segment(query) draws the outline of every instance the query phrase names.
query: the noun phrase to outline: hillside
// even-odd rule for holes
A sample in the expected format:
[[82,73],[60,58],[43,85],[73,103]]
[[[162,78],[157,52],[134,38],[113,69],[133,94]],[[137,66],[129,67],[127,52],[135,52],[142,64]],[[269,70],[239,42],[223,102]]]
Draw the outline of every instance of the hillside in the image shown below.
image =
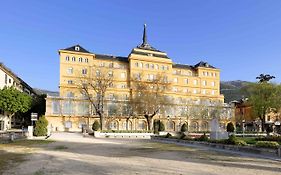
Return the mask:
[[241,93],[241,88],[242,88],[252,82],[250,82],[238,80],[234,81],[221,81],[220,86],[221,95],[222,93],[225,97],[225,102],[228,103],[231,101],[236,100],[238,100],[244,97],[242,91]]

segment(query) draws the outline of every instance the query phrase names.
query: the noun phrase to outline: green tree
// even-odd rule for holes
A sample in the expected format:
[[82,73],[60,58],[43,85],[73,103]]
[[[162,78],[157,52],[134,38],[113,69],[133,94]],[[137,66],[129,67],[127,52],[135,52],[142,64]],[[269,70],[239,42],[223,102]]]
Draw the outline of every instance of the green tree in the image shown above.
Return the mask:
[[228,133],[233,132],[234,132],[234,128],[235,130],[233,123],[231,122],[227,124],[227,131]]
[[267,113],[272,112],[276,112],[281,106],[281,86],[279,85],[268,82],[268,78],[265,80],[261,80],[257,83],[254,83],[248,86],[247,91],[249,98],[249,103],[251,104],[254,114],[261,120],[262,126],[262,131],[266,130],[265,129],[265,117]]
[[38,119],[40,120],[37,120],[35,124],[34,135],[37,136],[46,136],[47,134],[47,130],[48,122],[46,118],[44,117],[46,116],[43,116]]
[[20,112],[22,112],[23,113],[28,111],[31,107],[32,102],[32,98],[28,95],[24,93],[19,91],[13,87],[4,87],[4,88],[0,90],[0,108],[5,111],[8,111],[9,113],[10,121],[11,119],[15,113]]

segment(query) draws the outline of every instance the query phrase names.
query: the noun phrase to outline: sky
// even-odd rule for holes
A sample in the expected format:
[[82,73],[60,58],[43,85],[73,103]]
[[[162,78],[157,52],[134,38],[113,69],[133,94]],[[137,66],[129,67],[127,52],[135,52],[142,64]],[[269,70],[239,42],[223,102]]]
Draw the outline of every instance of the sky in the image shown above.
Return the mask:
[[177,63],[193,65],[201,61],[205,61],[221,70],[221,81],[235,80],[256,81],[255,77],[262,73],[267,73],[276,77],[275,82],[281,83],[281,0],[175,0],[171,1],[157,0],[105,0],[101,1],[89,0],[70,1],[62,0],[50,0],[46,1],[30,0],[10,0],[1,2],[0,7],[0,62],[2,62],[32,87],[50,90],[58,91],[59,79],[59,59],[58,50],[79,44],[86,49],[94,53],[122,56],[128,56],[132,49],[142,42],[143,23],[147,24],[148,41],[153,47],[166,52],[173,61]]

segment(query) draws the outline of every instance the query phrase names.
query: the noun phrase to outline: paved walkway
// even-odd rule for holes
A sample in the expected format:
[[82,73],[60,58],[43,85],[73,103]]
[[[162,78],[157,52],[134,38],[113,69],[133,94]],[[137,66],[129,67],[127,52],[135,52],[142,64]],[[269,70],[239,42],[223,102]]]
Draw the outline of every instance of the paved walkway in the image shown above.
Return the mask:
[[177,174],[214,175],[225,174],[230,175],[243,174],[248,175],[261,174],[272,175],[276,174],[281,175],[281,162],[272,160],[244,156],[240,156],[236,154],[215,151],[200,147],[189,147],[172,144],[153,142],[149,140],[96,139],[90,137],[85,138],[79,133],[55,133],[50,138],[57,141],[47,145],[39,146],[34,149],[34,153],[29,156],[27,161],[22,163],[14,169],[8,171],[4,174],[55,174],[71,174],[75,175],[79,174],[83,175],[96,174],[129,174]]

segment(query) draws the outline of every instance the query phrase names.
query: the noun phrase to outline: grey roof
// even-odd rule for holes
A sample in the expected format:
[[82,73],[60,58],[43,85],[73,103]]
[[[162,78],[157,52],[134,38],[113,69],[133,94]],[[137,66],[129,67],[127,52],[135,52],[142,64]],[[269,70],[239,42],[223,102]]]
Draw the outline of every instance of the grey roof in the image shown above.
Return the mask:
[[193,66],[182,64],[173,64],[172,67],[175,68],[189,69],[193,69]]
[[211,68],[215,68],[215,67],[211,65],[206,62],[200,61],[198,64],[194,65],[194,68],[201,67]]
[[129,62],[128,59],[128,57],[115,56],[109,55],[99,54],[95,54],[96,58],[99,59],[113,60],[125,62]]
[[[87,53],[91,53],[79,45],[76,45],[65,49],[61,49],[64,50],[78,52]],[[75,50],[76,47],[79,47],[79,50]]]

